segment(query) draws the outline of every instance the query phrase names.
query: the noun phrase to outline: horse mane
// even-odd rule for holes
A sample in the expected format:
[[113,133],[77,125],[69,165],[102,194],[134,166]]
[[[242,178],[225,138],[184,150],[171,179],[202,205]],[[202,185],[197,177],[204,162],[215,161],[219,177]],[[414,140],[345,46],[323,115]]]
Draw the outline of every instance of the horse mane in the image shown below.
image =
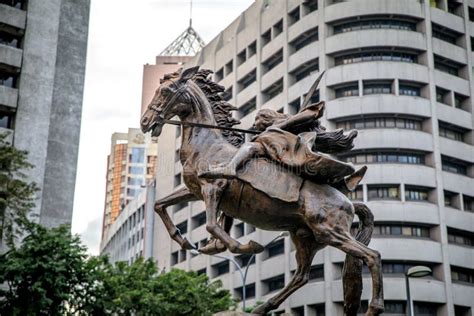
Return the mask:
[[[203,91],[212,107],[213,113],[218,126],[229,127],[240,124],[240,121],[236,119],[232,116],[232,112],[238,109],[224,99],[224,94],[225,88],[222,86],[209,79],[209,75],[213,73],[211,70],[205,69],[200,69],[192,78],[193,82],[197,84],[199,88]],[[244,134],[234,131],[222,130],[222,134],[227,141],[234,146],[239,147],[244,143],[245,139]]]
[[[223,93],[226,89],[222,86],[209,79],[209,75],[213,73],[211,70],[205,69],[200,69],[191,79],[203,92],[207,98],[211,106],[215,120],[218,126],[229,127],[240,124],[240,121],[232,117],[232,112],[238,109],[225,101]],[[239,147],[245,142],[245,138],[243,134],[235,131],[221,130],[222,134],[227,141],[234,146]],[[177,79],[180,75],[180,71],[171,73],[163,75],[165,76],[159,81],[162,83],[168,80]]]

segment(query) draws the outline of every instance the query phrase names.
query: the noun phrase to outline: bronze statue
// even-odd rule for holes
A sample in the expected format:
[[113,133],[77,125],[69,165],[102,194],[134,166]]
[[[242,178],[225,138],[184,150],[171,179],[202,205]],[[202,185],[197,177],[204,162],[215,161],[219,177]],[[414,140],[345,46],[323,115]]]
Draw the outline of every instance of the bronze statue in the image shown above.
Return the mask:
[[[296,248],[297,269],[290,283],[276,295],[252,312],[258,314],[264,314],[276,308],[291,294],[308,281],[312,260],[318,250],[330,245],[347,253],[343,271],[343,283],[346,315],[356,315],[362,290],[362,260],[369,268],[372,279],[372,298],[366,315],[377,315],[383,312],[383,288],[380,256],[378,252],[367,247],[373,230],[373,217],[371,212],[363,203],[353,203],[342,193],[355,188],[365,172],[364,168],[355,173],[352,167],[323,154],[351,149],[355,131],[345,135],[342,131],[325,132],[318,122],[324,108],[324,103],[309,105],[293,117],[262,112],[254,127],[263,132],[241,150],[244,139],[242,135],[231,128],[240,122],[231,117],[231,111],[236,109],[222,99],[223,87],[206,78],[212,72],[195,67],[179,72],[166,75],[141,120],[142,132],[151,131],[153,136],[159,136],[164,124],[174,116],[178,116],[183,124],[182,142],[180,155],[186,187],[157,202],[154,207],[162,219],[171,237],[185,249],[192,249],[193,245],[181,235],[167,213],[166,207],[180,202],[202,200],[206,203],[207,230],[214,237],[209,244],[198,250],[204,253],[216,253],[227,249],[233,253],[257,253],[263,251],[263,247],[253,240],[243,245],[228,235],[234,217],[262,229],[278,231],[289,231]],[[355,213],[360,219],[359,230],[355,238],[349,233]],[[206,128],[199,125],[219,126],[219,129]],[[218,211],[224,215],[218,220]]]

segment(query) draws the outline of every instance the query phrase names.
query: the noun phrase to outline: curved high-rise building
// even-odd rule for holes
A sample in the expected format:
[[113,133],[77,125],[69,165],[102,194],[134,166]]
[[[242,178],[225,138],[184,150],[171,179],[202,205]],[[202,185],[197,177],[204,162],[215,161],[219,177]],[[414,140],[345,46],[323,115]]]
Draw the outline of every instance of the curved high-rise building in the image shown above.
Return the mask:
[[[228,101],[239,108],[236,114],[245,128],[251,126],[257,109],[268,108],[292,114],[298,110],[304,95],[321,71],[326,71],[315,99],[327,100],[323,123],[329,129],[359,129],[354,150],[339,157],[358,166],[367,165],[369,169],[361,186],[351,195],[351,199],[364,201],[374,212],[376,223],[371,247],[380,251],[383,259],[384,287],[387,314],[404,315],[408,306],[404,273],[414,265],[428,266],[433,272],[431,276],[409,280],[416,315],[471,315],[474,295],[474,138],[473,134],[474,56],[474,1],[372,0],[343,1],[329,0],[257,0],[201,51],[189,65],[197,65],[214,70],[214,79],[226,88]],[[298,315],[342,315],[342,291],[341,272],[344,254],[329,246],[316,255],[308,284],[291,296],[279,309]],[[289,281],[296,267],[293,245],[287,237],[273,243],[251,263],[247,284],[247,305],[270,298]],[[195,256],[180,250],[163,229],[156,229],[155,255],[161,266],[205,271],[211,278],[220,278],[237,297],[241,296],[242,282],[233,264],[220,258]],[[181,138],[178,128],[167,126],[159,141],[157,197],[165,196],[181,185],[181,166],[177,156]],[[201,202],[175,206],[169,210],[181,230],[195,243],[204,245],[206,237],[204,206]],[[277,233],[257,230],[250,225],[237,222],[231,233],[242,241],[254,239],[266,245]],[[363,306],[370,297],[369,274],[364,274]],[[246,266],[249,256],[237,256],[237,261]]]

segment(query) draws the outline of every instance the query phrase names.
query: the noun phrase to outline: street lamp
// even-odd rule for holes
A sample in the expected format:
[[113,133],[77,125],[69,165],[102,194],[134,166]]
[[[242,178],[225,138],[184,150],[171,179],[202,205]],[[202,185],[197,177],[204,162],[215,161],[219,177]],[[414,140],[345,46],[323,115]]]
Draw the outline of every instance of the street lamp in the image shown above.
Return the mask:
[[[222,259],[228,260],[233,263],[239,272],[242,282],[242,309],[245,310],[246,306],[246,280],[249,268],[251,263],[255,256],[254,254],[250,257],[244,271],[236,260],[232,257],[225,256],[223,255],[215,254],[210,256],[216,257]],[[289,233],[285,231],[286,232],[282,232],[263,247],[265,248],[273,243],[278,240],[285,237],[289,236]],[[202,254],[197,250],[194,249],[189,251],[196,256]]]
[[424,266],[415,266],[411,268],[405,273],[406,289],[407,296],[408,310],[408,315],[410,316],[414,316],[414,310],[413,303],[410,296],[410,292],[409,279],[410,277],[414,278],[418,278],[426,276],[431,274],[432,270],[428,267]]

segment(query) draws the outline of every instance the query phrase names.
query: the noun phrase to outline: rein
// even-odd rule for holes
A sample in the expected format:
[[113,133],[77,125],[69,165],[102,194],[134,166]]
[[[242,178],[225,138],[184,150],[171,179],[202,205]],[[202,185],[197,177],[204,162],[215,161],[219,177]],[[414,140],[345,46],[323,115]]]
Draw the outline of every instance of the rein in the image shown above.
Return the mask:
[[204,128],[215,129],[223,130],[240,132],[250,134],[257,135],[261,133],[258,131],[243,129],[220,126],[219,126],[207,124],[199,123],[183,122],[175,120],[164,120],[164,123],[167,123],[173,125],[181,126],[198,127]]

